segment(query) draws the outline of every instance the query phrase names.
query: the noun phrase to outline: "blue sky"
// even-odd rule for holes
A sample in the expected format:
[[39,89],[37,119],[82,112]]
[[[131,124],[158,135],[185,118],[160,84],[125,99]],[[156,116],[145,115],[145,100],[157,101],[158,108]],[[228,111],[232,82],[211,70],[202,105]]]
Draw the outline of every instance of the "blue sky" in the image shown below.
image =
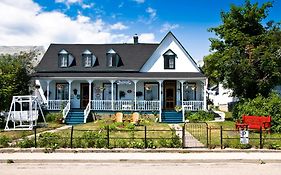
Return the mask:
[[[220,18],[220,12],[229,10],[230,4],[242,5],[245,0],[172,0],[74,0],[2,0],[0,3],[0,37],[1,45],[43,45],[46,47],[51,43],[91,43],[132,42],[132,37],[136,32],[139,36],[141,42],[160,42],[167,32],[171,30],[195,60],[200,60],[209,53],[209,43],[208,38],[213,37],[212,33],[207,32],[208,28],[217,26],[221,23]],[[273,7],[270,10],[269,20],[281,21],[281,2],[276,0]],[[266,0],[253,0],[250,2],[259,2],[261,5]]]

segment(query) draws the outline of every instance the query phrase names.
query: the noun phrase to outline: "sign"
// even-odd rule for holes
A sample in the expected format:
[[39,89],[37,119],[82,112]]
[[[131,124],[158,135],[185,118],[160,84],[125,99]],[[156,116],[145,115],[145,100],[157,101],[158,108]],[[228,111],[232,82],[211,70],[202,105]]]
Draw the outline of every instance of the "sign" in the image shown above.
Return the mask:
[[243,144],[248,144],[249,142],[249,131],[247,130],[240,130],[240,143]]

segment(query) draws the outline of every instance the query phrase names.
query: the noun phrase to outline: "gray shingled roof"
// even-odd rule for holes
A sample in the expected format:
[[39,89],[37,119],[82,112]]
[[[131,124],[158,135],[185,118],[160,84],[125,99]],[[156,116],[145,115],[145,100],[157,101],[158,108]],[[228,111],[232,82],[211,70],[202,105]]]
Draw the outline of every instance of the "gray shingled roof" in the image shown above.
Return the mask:
[[[105,72],[119,71],[117,72],[139,71],[143,65],[147,60],[153,53],[160,44],[51,44],[43,57],[42,61],[41,61],[36,69],[36,73],[49,72],[102,72],[107,71]],[[58,54],[63,48],[75,57],[75,65],[65,68],[60,68],[58,63],[59,59],[58,58]],[[106,62],[106,53],[111,49],[115,50],[121,58],[123,65],[119,67],[107,67]],[[99,65],[89,68],[85,68],[82,64],[82,54],[86,49],[90,51],[97,57]]]

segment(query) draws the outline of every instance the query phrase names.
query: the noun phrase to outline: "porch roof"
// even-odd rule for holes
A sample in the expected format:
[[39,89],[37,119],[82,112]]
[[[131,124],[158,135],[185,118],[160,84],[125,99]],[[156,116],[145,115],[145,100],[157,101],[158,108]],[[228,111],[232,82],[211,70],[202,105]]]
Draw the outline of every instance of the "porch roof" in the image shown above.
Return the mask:
[[131,78],[140,79],[164,79],[162,80],[169,79],[181,80],[188,79],[198,79],[202,80],[207,78],[200,72],[168,72],[170,73],[162,72],[50,72],[48,73],[34,73],[33,77],[41,79],[67,79],[65,78],[72,79],[78,79],[82,80],[87,79],[133,79]]

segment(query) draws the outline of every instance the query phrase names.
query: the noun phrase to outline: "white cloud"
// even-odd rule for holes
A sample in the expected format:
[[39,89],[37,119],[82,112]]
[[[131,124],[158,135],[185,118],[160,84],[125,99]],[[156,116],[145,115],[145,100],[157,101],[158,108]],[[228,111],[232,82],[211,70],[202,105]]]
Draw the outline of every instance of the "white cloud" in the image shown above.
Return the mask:
[[83,3],[81,7],[84,9],[88,9],[94,7],[95,4],[94,3],[86,4]]
[[132,0],[138,3],[139,4],[144,3],[146,1],[144,0]]
[[[91,22],[90,18],[79,14],[76,19],[72,19],[60,12],[52,11],[54,12],[42,12],[40,6],[30,0],[25,0],[26,3],[17,3],[11,4],[9,0],[0,2],[0,16],[9,16],[9,18],[1,18],[4,20],[0,20],[0,39],[2,44],[7,45],[41,45],[48,46],[50,42],[77,43],[103,43],[116,42],[124,36],[117,35],[111,32],[110,25],[105,23],[101,18]],[[125,26],[120,23],[118,28],[124,28]]]
[[149,6],[146,10],[146,11],[149,15],[149,20],[145,22],[148,24],[156,20],[156,16],[157,12],[156,9],[154,9],[150,7]]
[[110,26],[111,29],[114,30],[123,30],[128,28],[128,26],[123,25],[122,22],[117,22],[119,23],[116,23]]
[[[19,1],[15,0],[2,0],[0,3],[0,17],[2,17],[0,21],[0,40],[2,45],[42,45],[46,47],[51,43],[117,43],[115,42],[121,43],[131,41],[132,36],[121,33],[116,33],[115,30],[123,30],[129,27],[120,22],[112,24],[106,22],[101,19],[91,20],[90,18],[79,13],[77,18],[73,19],[59,11],[44,12],[40,6],[31,0],[23,0]],[[141,42],[154,42],[155,38],[153,33],[144,33],[139,36]],[[2,18],[5,16],[9,16],[9,18]]]
[[56,3],[62,3],[71,4],[78,3],[82,3],[82,0],[55,0]]
[[160,30],[161,33],[163,33],[171,30],[174,29],[178,28],[180,26],[177,24],[164,23],[162,26],[162,28]]

